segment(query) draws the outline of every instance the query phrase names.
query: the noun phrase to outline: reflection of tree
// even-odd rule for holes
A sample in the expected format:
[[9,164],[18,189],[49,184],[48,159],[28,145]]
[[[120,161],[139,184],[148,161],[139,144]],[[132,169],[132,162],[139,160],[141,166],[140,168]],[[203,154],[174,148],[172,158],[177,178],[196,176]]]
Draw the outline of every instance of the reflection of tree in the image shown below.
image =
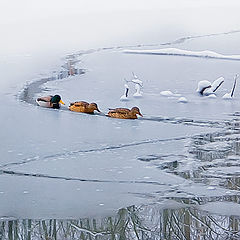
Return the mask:
[[[230,239],[235,240],[240,239],[240,217],[236,216],[227,216],[209,213],[200,209],[207,203],[224,202],[239,204],[240,200],[240,196],[236,195],[209,197],[175,198],[167,199],[171,201],[180,203],[180,207],[176,208],[163,208],[161,204],[152,204],[140,206],[132,206],[125,208],[119,210],[115,216],[110,216],[102,219],[96,218],[89,218],[74,220],[18,220],[0,221],[0,240],[40,239],[51,240],[63,239],[105,240],[136,240],[140,239],[147,240],[161,240],[165,239],[182,240],[204,240],[212,239],[225,240]],[[159,169],[180,176],[185,179],[189,179],[193,182],[202,183],[208,185],[213,179],[215,185],[229,190],[240,190],[240,177],[236,173],[229,171],[224,172],[230,167],[239,167],[240,143],[240,133],[235,124],[231,129],[218,133],[196,136],[191,139],[190,145],[186,156],[175,155],[155,156],[155,165],[158,158],[160,166]],[[181,166],[190,161],[194,162],[194,166],[190,169]],[[172,162],[177,164],[169,164],[169,158]]]
[[[176,209],[163,209],[157,204],[137,207],[133,206],[126,208],[120,209],[115,217],[108,217],[101,219],[94,218],[92,219],[66,220],[22,220],[0,221],[0,239],[5,240],[13,240],[22,239],[26,240],[35,239],[55,240],[60,239],[74,239],[94,240],[92,239],[103,240],[108,239],[113,240],[142,239],[146,240],[151,239],[155,240],[160,239],[202,240],[207,239],[240,239],[240,234],[239,230],[240,224],[240,218],[231,216],[230,217],[217,215],[210,216],[205,212],[200,210],[196,207],[184,207]],[[192,204],[188,199],[180,200],[185,205]]]

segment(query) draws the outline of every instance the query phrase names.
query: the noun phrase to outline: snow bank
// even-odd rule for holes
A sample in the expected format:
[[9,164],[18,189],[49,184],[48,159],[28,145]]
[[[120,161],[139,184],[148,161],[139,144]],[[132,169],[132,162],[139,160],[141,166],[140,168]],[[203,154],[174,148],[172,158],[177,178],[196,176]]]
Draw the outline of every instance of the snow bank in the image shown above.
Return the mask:
[[144,50],[126,50],[122,51],[125,53],[136,54],[146,54],[161,55],[180,56],[196,57],[207,58],[219,59],[230,60],[240,60],[240,55],[224,55],[217,53],[216,52],[207,50],[203,51],[193,51],[185,50],[174,48],[164,48],[164,49]]
[[180,97],[178,100],[179,103],[187,103],[188,102],[187,98],[183,97]]

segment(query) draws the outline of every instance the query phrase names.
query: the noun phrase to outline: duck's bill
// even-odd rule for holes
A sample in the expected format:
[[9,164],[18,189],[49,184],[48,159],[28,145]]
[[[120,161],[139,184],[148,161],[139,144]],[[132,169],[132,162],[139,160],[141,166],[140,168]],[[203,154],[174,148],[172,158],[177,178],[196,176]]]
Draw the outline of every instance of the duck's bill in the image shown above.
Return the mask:
[[96,109],[96,111],[101,112],[99,109]]
[[61,99],[59,102],[64,105],[65,105],[65,104]]
[[140,113],[138,114],[142,117],[144,116]]

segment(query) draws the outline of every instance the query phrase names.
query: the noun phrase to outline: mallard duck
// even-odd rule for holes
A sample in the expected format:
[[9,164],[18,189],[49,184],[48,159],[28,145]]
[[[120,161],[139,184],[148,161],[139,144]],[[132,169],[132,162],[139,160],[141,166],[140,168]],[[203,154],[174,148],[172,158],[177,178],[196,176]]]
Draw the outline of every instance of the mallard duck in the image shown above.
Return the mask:
[[62,98],[58,95],[53,95],[55,96],[49,96],[37,98],[36,101],[39,106],[50,108],[58,109],[60,108],[60,104],[58,103],[65,104],[61,99]]
[[86,113],[90,113],[90,114],[94,113],[94,109],[95,110],[99,112],[100,112],[96,103],[90,103],[83,101],[77,101],[79,102],[70,103],[69,110],[72,111]]
[[110,110],[107,115],[108,117],[124,119],[137,119],[137,114],[141,116],[142,116],[138,107],[134,107],[130,110],[126,108],[122,108],[110,109]]

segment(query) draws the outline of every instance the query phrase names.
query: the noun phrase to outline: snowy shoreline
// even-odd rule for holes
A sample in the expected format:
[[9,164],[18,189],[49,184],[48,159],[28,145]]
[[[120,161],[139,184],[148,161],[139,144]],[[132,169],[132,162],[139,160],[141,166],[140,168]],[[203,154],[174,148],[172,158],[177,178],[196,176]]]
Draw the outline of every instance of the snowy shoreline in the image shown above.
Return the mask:
[[185,50],[174,48],[164,48],[164,49],[144,50],[129,50],[127,49],[123,51],[123,53],[132,54],[140,54],[159,55],[178,56],[190,57],[207,58],[217,59],[230,60],[235,60],[240,61],[240,55],[225,55],[217,53],[213,51],[208,50],[200,51],[195,51]]

